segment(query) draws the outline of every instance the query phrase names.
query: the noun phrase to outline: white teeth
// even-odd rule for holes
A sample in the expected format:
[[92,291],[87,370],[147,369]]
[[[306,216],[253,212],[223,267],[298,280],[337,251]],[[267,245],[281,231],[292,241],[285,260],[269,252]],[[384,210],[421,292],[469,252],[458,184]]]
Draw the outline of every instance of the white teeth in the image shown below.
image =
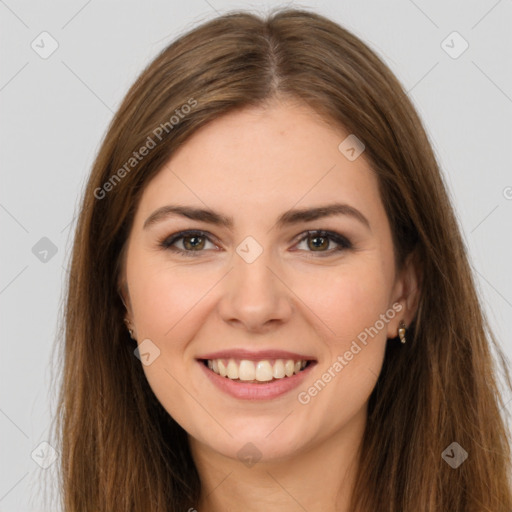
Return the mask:
[[256,380],[261,381],[268,381],[273,379],[273,369],[268,361],[264,360],[265,361],[259,361],[256,366]]
[[230,359],[227,366],[227,377],[231,379],[238,379],[238,373],[239,375],[238,366],[236,363],[233,359]]
[[218,372],[222,377],[226,377],[227,376],[227,372],[226,367],[223,361],[221,360],[216,360],[218,363]]
[[218,359],[206,361],[208,368],[221,376],[234,380],[267,382],[276,379],[280,379],[291,376],[298,373],[306,367],[308,361],[302,360],[295,361],[291,359],[286,360],[280,359],[276,359],[272,364],[270,360],[251,361],[253,360]]
[[239,379],[244,381],[253,380],[256,378],[256,371],[255,366],[253,362],[248,360],[241,360],[239,367]]
[[284,364],[282,360],[276,360],[273,367],[273,377],[276,378],[284,378],[285,376],[285,368]]

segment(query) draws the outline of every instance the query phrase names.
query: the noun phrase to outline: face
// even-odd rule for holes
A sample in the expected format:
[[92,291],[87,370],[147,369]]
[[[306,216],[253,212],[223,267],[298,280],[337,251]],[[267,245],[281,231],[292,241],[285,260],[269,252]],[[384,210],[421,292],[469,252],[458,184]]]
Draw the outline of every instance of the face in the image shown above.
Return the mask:
[[[189,434],[191,440],[209,450],[237,459],[250,442],[264,461],[291,456],[338,435],[365,414],[367,402],[381,369],[387,337],[396,337],[399,320],[408,322],[404,278],[396,274],[390,227],[378,192],[377,181],[363,154],[351,160],[337,147],[350,134],[328,125],[304,105],[281,102],[265,108],[251,108],[227,114],[197,131],[176,153],[144,190],[130,232],[122,278],[125,284],[124,297],[149,384],[164,408]],[[343,204],[329,214],[317,208]],[[194,209],[187,216],[167,207]],[[198,215],[198,209],[215,213]]]

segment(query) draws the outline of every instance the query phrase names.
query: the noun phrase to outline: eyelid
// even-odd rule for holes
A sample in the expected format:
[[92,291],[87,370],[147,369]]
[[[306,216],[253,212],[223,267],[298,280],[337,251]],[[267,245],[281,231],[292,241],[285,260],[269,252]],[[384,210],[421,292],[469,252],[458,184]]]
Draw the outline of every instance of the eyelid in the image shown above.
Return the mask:
[[[326,238],[338,245],[336,248],[325,251],[303,251],[311,255],[306,257],[314,257],[316,253],[320,257],[326,257],[336,253],[352,249],[354,244],[345,236],[335,231],[318,229],[307,230],[302,232],[293,239],[295,246],[310,237],[319,237]],[[199,229],[190,229],[177,232],[170,235],[166,236],[158,241],[158,247],[171,251],[179,255],[197,257],[201,255],[205,250],[196,251],[179,249],[172,245],[183,238],[196,236],[207,239],[211,243],[218,245],[216,237],[209,232]]]
[[336,247],[326,251],[304,251],[307,253],[307,257],[316,257],[315,255],[322,257],[327,257],[353,248],[352,242],[345,236],[335,231],[319,229],[313,229],[311,230],[307,230],[298,235],[295,245],[307,240],[308,237],[317,237],[326,238],[338,245]]
[[177,254],[181,254],[187,256],[198,256],[202,252],[206,251],[194,251],[178,249],[172,246],[177,241],[187,237],[197,236],[206,239],[216,245],[220,245],[214,241],[218,239],[209,232],[199,229],[190,229],[177,232],[170,235],[166,236],[158,241],[158,246],[166,250],[170,250]]

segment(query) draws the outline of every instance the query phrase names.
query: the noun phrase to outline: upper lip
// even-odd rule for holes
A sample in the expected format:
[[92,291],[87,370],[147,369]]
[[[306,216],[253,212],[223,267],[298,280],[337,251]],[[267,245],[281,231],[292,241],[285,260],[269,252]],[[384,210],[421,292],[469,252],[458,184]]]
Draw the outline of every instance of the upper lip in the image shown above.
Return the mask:
[[214,352],[199,356],[197,359],[203,360],[226,359],[243,359],[257,361],[255,360],[278,359],[291,359],[297,361],[302,360],[317,361],[313,356],[287,351],[273,349],[257,351],[250,351],[246,349],[227,349],[215,352]]

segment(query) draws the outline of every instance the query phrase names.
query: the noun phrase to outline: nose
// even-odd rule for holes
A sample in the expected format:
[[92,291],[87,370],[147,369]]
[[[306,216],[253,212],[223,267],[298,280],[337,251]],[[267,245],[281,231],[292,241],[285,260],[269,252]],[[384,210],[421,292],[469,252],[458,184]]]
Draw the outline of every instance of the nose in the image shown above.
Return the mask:
[[266,332],[289,320],[293,309],[291,300],[293,294],[286,285],[283,276],[279,271],[279,265],[272,261],[270,251],[265,251],[253,262],[249,263],[236,253],[233,258],[233,268],[223,280],[223,293],[218,305],[218,309],[222,319],[233,326],[241,328],[251,332]]

